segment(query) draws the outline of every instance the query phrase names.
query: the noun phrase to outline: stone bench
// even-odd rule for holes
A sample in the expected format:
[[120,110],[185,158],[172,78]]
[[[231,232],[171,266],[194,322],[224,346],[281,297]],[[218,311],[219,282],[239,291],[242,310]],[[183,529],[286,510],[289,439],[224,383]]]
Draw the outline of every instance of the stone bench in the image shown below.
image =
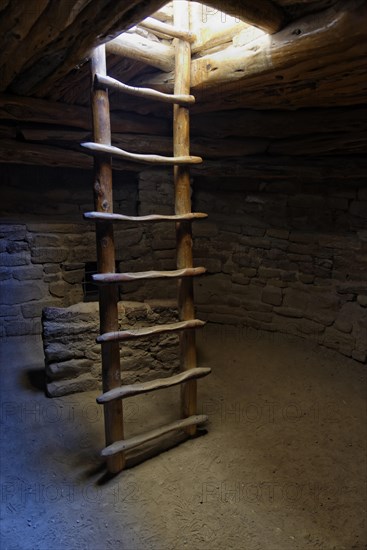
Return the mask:
[[[58,397],[78,392],[101,389],[101,346],[94,341],[99,334],[99,308],[97,302],[75,304],[66,308],[47,307],[43,309],[42,322],[47,394],[51,397]],[[159,336],[130,341],[120,345],[122,383],[130,383],[168,376],[179,370],[178,345],[178,334],[167,334]],[[162,300],[143,302],[119,302],[119,329],[146,326],[177,321],[177,309],[174,301]]]

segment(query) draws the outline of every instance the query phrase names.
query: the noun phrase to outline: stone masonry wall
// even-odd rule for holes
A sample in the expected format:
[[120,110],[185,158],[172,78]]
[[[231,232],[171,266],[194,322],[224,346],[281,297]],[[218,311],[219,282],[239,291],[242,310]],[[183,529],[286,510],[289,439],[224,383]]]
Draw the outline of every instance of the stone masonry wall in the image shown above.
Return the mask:
[[[67,308],[46,307],[43,312],[43,340],[46,368],[46,380],[48,396],[55,397],[77,392],[101,388],[101,347],[95,340],[99,333],[99,315],[97,302],[79,303]],[[120,353],[122,368],[122,382],[127,384],[171,375],[178,370],[178,335],[166,334],[159,337],[128,341],[120,346]],[[165,301],[144,303],[126,302],[119,302],[119,315],[120,329],[135,328],[149,325],[174,322],[177,318],[175,303]]]
[[[81,170],[66,170],[27,166],[0,165],[0,176],[5,192],[0,208],[2,223],[0,229],[0,337],[41,335],[41,317],[42,309],[49,306],[66,307],[83,300],[83,284],[86,262],[96,262],[95,224],[83,220],[82,213],[93,209],[92,174]],[[137,211],[137,185],[136,176],[118,173],[115,179],[116,184],[114,197],[116,210],[134,215]],[[131,225],[116,227],[117,259],[123,259],[126,252],[119,249],[119,242],[126,241],[132,246],[140,240],[142,230]]]
[[[215,178],[201,178],[194,179],[193,210],[208,212],[210,218],[193,224],[195,265],[207,267],[208,274],[195,280],[195,300],[198,317],[211,322],[237,324],[263,330],[286,333],[314,340],[323,345],[362,362],[366,362],[367,348],[367,186],[359,181],[273,181]],[[171,213],[173,193],[170,173],[146,171],[141,174],[139,189],[140,215],[155,212]],[[174,233],[163,227],[150,228],[145,237],[151,248],[143,249],[136,263],[144,268],[153,264],[169,269],[175,246]],[[164,297],[175,288],[157,281],[155,285],[155,297]],[[141,287],[134,295],[143,300],[149,293],[148,288]]]
[[[207,266],[208,274],[195,280],[195,297],[198,317],[217,323],[228,323],[297,335],[319,343],[366,363],[367,287],[365,276],[367,265],[367,187],[361,181],[345,180],[332,181],[326,178],[321,181],[292,180],[198,177],[194,181],[193,210],[208,212],[209,218],[193,224],[195,264]],[[9,167],[2,167],[2,179],[10,190],[0,208],[6,223],[0,227],[1,299],[0,313],[1,333],[6,336],[41,333],[41,309],[46,306],[65,307],[83,300],[82,283],[85,263],[96,260],[94,225],[81,220],[83,211],[92,209],[91,174],[80,171]],[[116,250],[120,271],[175,269],[175,238],[174,223],[116,225]],[[173,213],[173,190],[171,170],[143,170],[138,182],[135,175],[117,174],[115,181],[115,210],[126,214]],[[120,300],[173,299],[177,293],[175,281],[148,281],[122,285]]]

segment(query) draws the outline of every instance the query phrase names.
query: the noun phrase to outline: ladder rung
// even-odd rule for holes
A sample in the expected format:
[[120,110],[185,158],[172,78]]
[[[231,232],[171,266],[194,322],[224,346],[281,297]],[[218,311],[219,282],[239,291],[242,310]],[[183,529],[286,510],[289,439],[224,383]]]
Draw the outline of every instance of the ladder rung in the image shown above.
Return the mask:
[[207,270],[203,267],[198,267],[196,268],[187,268],[178,270],[164,271],[150,271],[130,273],[110,273],[96,274],[91,277],[95,283],[107,284],[110,283],[119,283],[140,280],[151,279],[174,278],[196,276],[204,274]]
[[196,319],[183,321],[175,323],[158,325],[122,331],[110,332],[101,335],[95,340],[99,343],[104,343],[114,341],[125,341],[147,336],[170,332],[175,332],[188,329],[198,328],[204,326],[206,322]]
[[195,97],[192,95],[167,94],[148,88],[130,86],[110,77],[97,74],[95,76],[95,87],[105,87],[134,96],[148,98],[166,103],[177,104],[184,106],[188,106],[195,103]]
[[174,221],[188,221],[207,218],[209,214],[203,213],[190,213],[179,215],[162,215],[154,214],[143,216],[128,216],[120,214],[99,212],[92,211],[84,213],[83,217],[87,219],[99,221],[116,221],[139,222]]
[[156,390],[163,389],[177,385],[192,379],[198,379],[208,375],[211,373],[211,369],[206,367],[202,367],[200,368],[194,368],[169,377],[146,382],[122,386],[111,390],[101,395],[97,399],[98,404],[103,404],[118,399],[122,399],[143,393],[147,393]]
[[85,142],[80,145],[93,153],[91,154],[96,154],[113,155],[130,161],[148,164],[165,165],[179,165],[198,164],[202,162],[202,158],[195,156],[187,156],[167,157],[159,155],[150,155],[131,153],[110,145],[100,144],[93,142]]
[[156,20],[149,17],[144,20],[140,22],[137,26],[163,34],[167,36],[181,39],[187,41],[191,43],[196,40],[196,36],[191,32],[182,30],[177,28],[173,26]]
[[108,457],[120,452],[129,450],[157,438],[170,432],[206,422],[209,418],[205,415],[194,415],[187,418],[173,422],[165,426],[153,430],[141,435],[135,436],[127,440],[123,440],[113,443],[101,451],[101,456]]

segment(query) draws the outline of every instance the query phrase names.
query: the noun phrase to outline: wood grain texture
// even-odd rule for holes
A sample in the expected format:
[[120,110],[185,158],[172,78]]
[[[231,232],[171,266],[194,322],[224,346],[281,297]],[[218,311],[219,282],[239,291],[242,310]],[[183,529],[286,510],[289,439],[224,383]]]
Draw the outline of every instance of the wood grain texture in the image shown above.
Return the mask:
[[[238,91],[242,67],[234,67],[227,76],[238,85],[226,87],[226,81],[221,81],[222,90],[218,90],[220,67],[215,71],[196,65],[201,74],[199,78],[206,102],[212,110],[218,110],[218,99],[223,108],[234,108],[238,105],[261,108],[278,103],[283,109],[301,105],[316,105],[315,95],[323,105],[357,103],[362,100],[364,53],[353,47],[353,40],[361,46],[367,41],[363,34],[364,12],[346,24],[334,24],[330,16],[328,22],[324,17],[326,13],[337,15],[343,12],[353,14],[357,2],[351,0],[339,1],[331,0],[299,1],[287,0],[229,1],[224,4],[221,0],[210,0],[207,10],[223,10],[271,32],[282,30],[270,36],[271,48],[265,50],[263,56],[294,60],[299,69],[295,71],[285,62],[277,63],[271,71],[271,65],[261,57],[261,43],[257,52],[248,52],[246,63],[253,68],[244,75],[247,85]],[[164,4],[164,0],[137,0],[127,3],[122,0],[101,0],[97,3],[90,0],[81,0],[66,5],[48,0],[34,0],[22,3],[16,0],[3,0],[0,5],[0,27],[6,46],[0,52],[1,90],[7,89],[17,94],[56,98],[61,97],[70,101],[87,101],[86,79],[77,77],[78,69],[90,55],[93,47],[114,37],[151,14]],[[299,43],[303,50],[311,52],[310,56],[300,59]],[[69,87],[59,83],[70,73]],[[173,86],[169,78],[156,85]],[[325,41],[317,30],[317,25],[325,30]],[[60,85],[62,96],[53,95]],[[213,64],[221,63],[220,59],[212,58]],[[205,65],[212,64],[208,58]],[[261,80],[255,81],[257,73]],[[206,90],[213,89],[210,95]],[[220,92],[224,97],[218,98]]]
[[[232,46],[222,51],[193,60],[191,79],[191,91],[197,99],[191,113],[243,108],[268,109],[291,109],[305,107],[326,107],[342,105],[355,105],[365,103],[364,91],[366,77],[365,60],[367,52],[367,40],[364,23],[367,13],[367,2],[348,0],[337,4],[316,17],[308,16],[290,24],[280,32],[271,37],[265,36],[247,45],[239,47]],[[167,93],[172,92],[174,83],[174,73],[134,79],[133,85],[146,85]]]
[[95,155],[112,155],[133,162],[156,165],[177,165],[198,164],[202,162],[202,158],[188,155],[179,155],[172,157],[166,157],[152,154],[150,155],[144,155],[125,151],[117,147],[105,144],[90,142],[85,142],[80,145]]
[[[112,164],[110,156],[106,155],[94,158],[94,205],[96,211],[105,212],[112,212],[113,206]],[[91,96],[94,140],[98,143],[111,143],[111,134],[108,91],[92,89]],[[97,268],[100,273],[115,271],[115,252],[113,224],[109,222],[104,222],[96,225]],[[118,289],[113,286],[99,288],[99,304],[100,332],[104,333],[118,330]],[[101,347],[102,365],[102,379],[103,391],[106,392],[119,386],[121,378],[120,369],[120,352],[118,343],[113,341]],[[104,405],[104,421],[106,446],[124,438],[122,402],[112,402]],[[95,73],[106,74],[106,60],[105,47],[101,46],[94,51],[91,61],[91,75],[93,80]],[[122,470],[124,466],[124,453],[119,453],[108,459],[107,464],[108,470],[112,473],[116,473]]]
[[97,403],[102,404],[117,399],[121,399],[144,393],[148,393],[152,391],[158,390],[174,386],[182,383],[190,379],[198,379],[206,376],[211,373],[211,369],[206,367],[207,368],[198,368],[165,378],[158,379],[146,382],[122,386],[103,394],[97,398]]
[[109,273],[92,275],[92,280],[96,283],[104,284],[115,283],[132,282],[138,280],[174,278],[191,277],[201,275],[205,273],[206,269],[202,267],[195,268],[187,268],[179,270],[163,271],[151,271],[127,273]]
[[130,222],[132,221],[142,223],[146,222],[167,221],[194,220],[207,218],[207,214],[203,213],[190,213],[183,215],[178,216],[176,215],[163,215],[155,214],[143,216],[127,216],[119,214],[111,213],[87,212],[89,213],[84,213],[84,218],[92,220],[109,220],[117,222],[126,221]]
[[[177,40],[175,46],[176,50],[175,55],[174,94],[190,94],[191,50],[190,44],[183,40]],[[190,154],[190,118],[188,109],[179,105],[174,105],[173,116],[173,140],[175,156]],[[188,166],[176,166],[174,168],[175,204],[175,214],[184,214],[191,211],[191,193],[190,170]],[[190,222],[178,222],[176,226],[176,260],[178,269],[191,268],[193,264],[192,226]],[[181,321],[186,322],[195,317],[192,279],[183,279],[178,282],[178,314]],[[197,367],[195,330],[191,330],[180,335],[180,367],[183,372]],[[197,413],[197,385],[195,380],[190,380],[181,387],[181,413],[183,417],[189,417]],[[190,30],[189,6],[187,2],[174,2],[174,24],[186,30]],[[186,429],[186,433],[193,437],[196,431],[196,426],[192,425]]]
[[106,48],[108,53],[140,61],[146,64],[157,68],[163,71],[168,72],[174,69],[174,51],[172,47],[159,42],[154,42],[136,34],[132,35],[128,34],[124,34],[107,43]]
[[127,3],[123,0],[99,0],[98,3],[85,0],[83,9],[83,3],[77,3],[80,9],[76,11],[72,9],[72,4],[68,3],[67,8],[59,2],[50,2],[44,18],[40,18],[32,30],[32,36],[29,40],[21,41],[17,49],[17,58],[8,61],[5,66],[1,90],[10,85],[11,91],[21,95],[27,95],[41,93],[45,95],[51,91],[54,83],[63,77],[90,55],[91,50],[95,47],[118,35],[126,29],[138,22],[163,5],[165,0],[152,0],[145,2],[137,0]]
[[106,343],[118,341],[124,341],[133,340],[139,338],[144,338],[161,334],[166,333],[176,332],[193,329],[194,328],[200,328],[204,326],[206,322],[196,319],[192,319],[187,321],[181,321],[176,323],[164,324],[147,327],[136,329],[132,329],[121,331],[107,332],[96,338],[97,343]]
[[258,0],[255,2],[252,0],[227,0],[223,2],[220,0],[206,0],[205,4],[221,10],[228,14],[232,15],[271,34],[278,32],[285,24],[287,20],[286,13],[279,4],[270,0]]
[[162,35],[174,38],[179,38],[187,41],[191,43],[195,41],[195,36],[192,32],[188,32],[181,29],[177,26],[175,26],[164,23],[158,21],[153,18],[146,18],[138,25],[141,27],[152,31]]
[[136,436],[126,440],[119,441],[110,445],[101,451],[101,457],[109,457],[114,455],[123,451],[127,451],[148,442],[172,431],[186,429],[191,426],[204,423],[209,419],[206,415],[193,415],[193,416],[180,420],[174,422],[141,435]]
[[159,101],[172,104],[176,103],[182,105],[187,106],[195,103],[195,97],[191,95],[184,95],[166,94],[147,88],[132,87],[110,77],[104,77],[100,75],[96,75],[95,84],[98,87],[104,87],[123,93],[130,95]]

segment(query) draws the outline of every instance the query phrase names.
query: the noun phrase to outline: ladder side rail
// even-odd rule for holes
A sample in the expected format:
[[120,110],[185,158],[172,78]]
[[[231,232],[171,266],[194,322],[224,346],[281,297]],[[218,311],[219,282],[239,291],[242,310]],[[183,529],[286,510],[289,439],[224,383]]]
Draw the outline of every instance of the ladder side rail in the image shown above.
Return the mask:
[[[95,89],[93,85],[95,73],[106,74],[106,59],[105,46],[103,45],[95,49],[91,58],[92,87],[91,96],[94,142],[109,145],[111,141],[111,135],[109,101],[107,90]],[[109,154],[101,156],[96,156],[94,160],[94,204],[96,212],[113,212],[112,175],[112,161]],[[115,271],[115,252],[113,224],[107,220],[96,224],[97,265],[100,273],[111,272]],[[104,333],[118,330],[118,288],[114,286],[100,286],[99,293],[100,332]],[[102,375],[103,391],[107,392],[121,385],[119,343],[114,341],[102,346],[101,354],[102,362]],[[117,401],[104,404],[104,415],[106,446],[123,439],[123,415],[122,402]],[[112,473],[116,473],[124,469],[125,455],[121,452],[107,458],[107,468]]]
[[[175,51],[175,75],[174,94],[190,95],[191,49],[190,43],[176,38]],[[190,156],[190,139],[189,110],[185,107],[175,104],[173,111],[173,126],[174,156]],[[174,170],[175,202],[175,214],[185,214],[191,211],[191,191],[189,166],[181,166],[175,165]],[[192,225],[190,221],[180,221],[176,225],[177,261],[177,269],[193,268],[192,233]],[[195,318],[193,291],[193,280],[190,278],[178,280],[178,303],[179,319],[184,322]],[[191,329],[180,334],[180,356],[181,372],[197,367],[195,330]],[[197,380],[190,380],[181,386],[181,407],[183,417],[190,417],[197,413]],[[189,11],[188,2],[174,2],[174,24],[181,27],[185,31],[189,31]],[[190,425],[184,429],[188,435],[193,436],[196,432],[196,425]]]

